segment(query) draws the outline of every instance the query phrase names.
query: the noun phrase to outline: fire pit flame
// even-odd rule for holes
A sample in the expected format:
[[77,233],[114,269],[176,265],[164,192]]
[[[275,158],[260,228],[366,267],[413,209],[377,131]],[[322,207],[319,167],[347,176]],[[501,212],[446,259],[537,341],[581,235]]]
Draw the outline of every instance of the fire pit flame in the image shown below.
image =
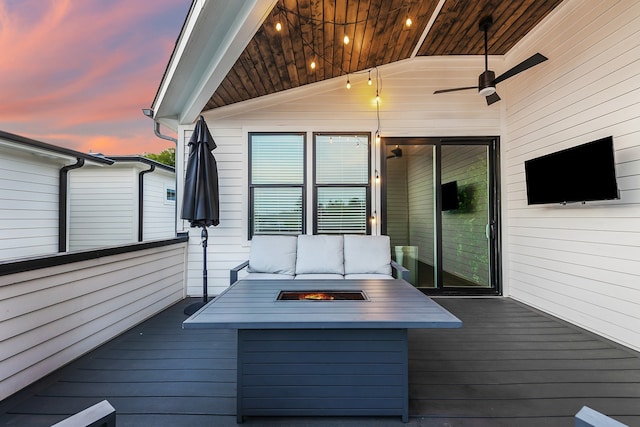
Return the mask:
[[300,301],[362,301],[367,299],[362,291],[351,291],[319,290],[292,291],[289,290],[280,292],[276,300],[293,301],[295,300]]
[[335,298],[334,296],[324,293],[308,293],[304,294],[300,294],[299,299],[302,300],[334,300]]

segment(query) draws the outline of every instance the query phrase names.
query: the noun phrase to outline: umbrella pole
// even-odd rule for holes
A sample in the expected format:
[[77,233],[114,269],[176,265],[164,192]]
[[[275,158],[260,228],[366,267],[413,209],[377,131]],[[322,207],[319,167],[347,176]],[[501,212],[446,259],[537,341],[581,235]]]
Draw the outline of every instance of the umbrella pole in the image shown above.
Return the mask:
[[203,304],[206,304],[208,301],[208,287],[207,278],[208,274],[207,271],[207,252],[208,232],[206,226],[202,228],[201,236],[203,251]]
[[208,233],[207,228],[205,225],[202,229],[201,235],[203,251],[203,298],[201,302],[191,304],[184,309],[184,314],[189,315],[189,316],[193,314],[205,305],[206,305],[208,301],[207,266],[207,251]]

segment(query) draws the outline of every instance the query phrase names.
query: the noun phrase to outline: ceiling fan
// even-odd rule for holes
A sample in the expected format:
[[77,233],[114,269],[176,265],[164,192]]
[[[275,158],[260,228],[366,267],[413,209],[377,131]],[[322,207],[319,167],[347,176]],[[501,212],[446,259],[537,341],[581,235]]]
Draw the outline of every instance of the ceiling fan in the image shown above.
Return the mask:
[[488,31],[494,21],[490,15],[481,20],[479,24],[480,30],[484,32],[484,43],[485,71],[479,77],[478,86],[464,87],[440,90],[435,91],[434,94],[473,89],[477,89],[480,95],[486,97],[487,105],[491,105],[501,99],[496,92],[495,86],[499,83],[532,67],[549,59],[542,54],[537,53],[512,68],[496,78],[494,71],[488,69]]

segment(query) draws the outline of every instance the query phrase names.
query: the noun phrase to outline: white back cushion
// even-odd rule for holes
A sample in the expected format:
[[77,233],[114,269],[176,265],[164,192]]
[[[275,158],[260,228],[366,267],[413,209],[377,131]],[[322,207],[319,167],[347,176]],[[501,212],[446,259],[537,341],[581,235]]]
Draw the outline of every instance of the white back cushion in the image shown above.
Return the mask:
[[344,256],[343,247],[343,237],[330,235],[298,235],[296,267],[296,274],[332,273],[337,274],[344,274],[344,265],[343,260]]
[[296,264],[296,256],[297,236],[281,236],[257,235],[252,237],[249,262],[247,271],[251,273],[268,273],[294,275]]
[[390,240],[388,236],[344,235],[345,274],[391,274],[391,265]]

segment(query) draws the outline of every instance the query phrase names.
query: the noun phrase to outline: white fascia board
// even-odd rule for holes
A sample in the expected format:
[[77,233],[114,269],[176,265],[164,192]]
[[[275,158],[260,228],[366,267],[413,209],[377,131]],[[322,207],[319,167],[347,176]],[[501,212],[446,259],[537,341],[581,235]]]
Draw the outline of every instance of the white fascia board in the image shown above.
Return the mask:
[[198,0],[192,8],[182,31],[153,105],[156,120],[177,132],[177,126],[195,122],[202,109],[223,80],[229,71],[275,5],[278,0]]
[[112,161],[106,160],[110,163],[105,162],[104,158],[97,157],[96,161],[92,160],[93,155],[78,152],[78,155],[74,155],[72,150],[68,150],[60,147],[61,150],[66,150],[68,153],[61,152],[54,149],[47,149],[45,145],[47,143],[41,143],[44,147],[32,146],[21,143],[0,139],[0,152],[2,149],[11,150],[20,153],[27,153],[42,159],[43,162],[53,163],[63,165],[70,165],[76,163],[79,157],[83,158],[86,165],[91,165],[99,167],[109,166]]

